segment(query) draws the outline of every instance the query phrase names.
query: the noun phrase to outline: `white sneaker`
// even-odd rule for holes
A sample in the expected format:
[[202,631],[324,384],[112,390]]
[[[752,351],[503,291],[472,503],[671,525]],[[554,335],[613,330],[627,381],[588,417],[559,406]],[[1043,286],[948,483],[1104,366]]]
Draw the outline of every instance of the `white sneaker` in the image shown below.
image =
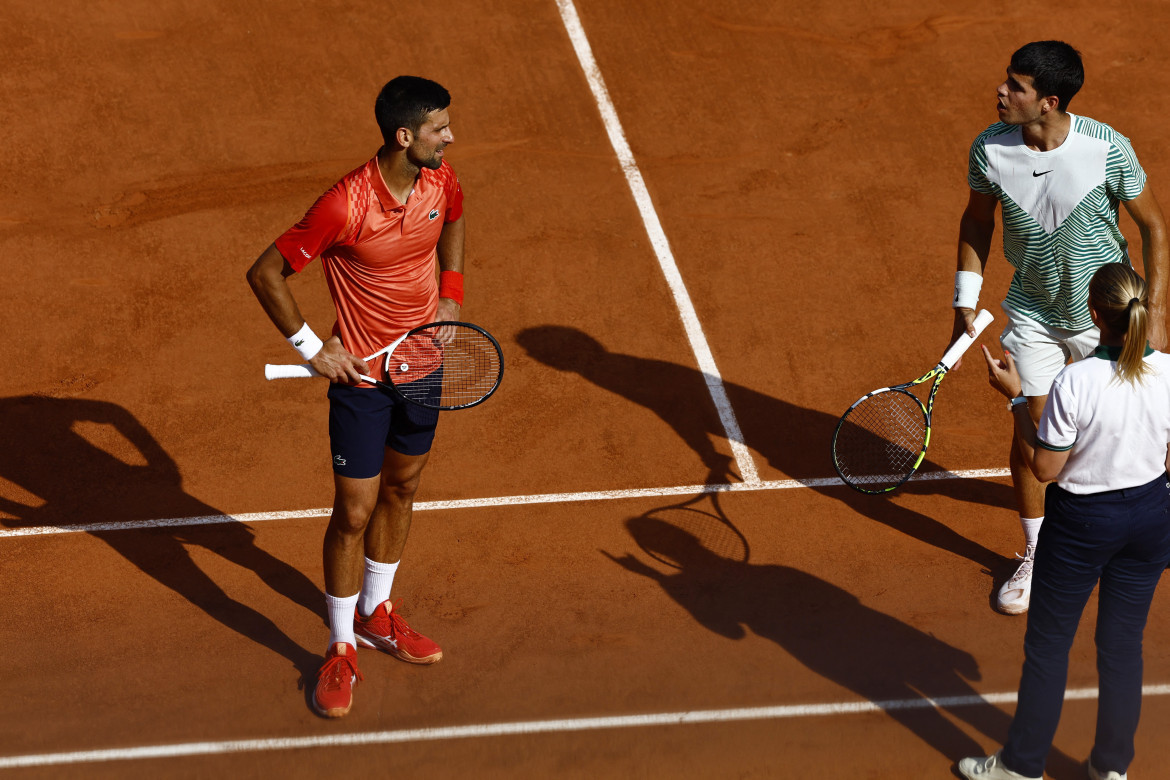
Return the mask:
[[1088,777],[1092,780],[1127,780],[1127,774],[1121,773],[1114,771],[1102,772],[1094,767],[1090,760],[1087,764]]
[[1016,571],[1008,581],[1003,584],[998,592],[997,599],[997,607],[1000,612],[1013,615],[1026,613],[1029,607],[1033,565],[1035,553],[1035,545],[1026,547],[1026,552],[1024,556],[1016,556],[1022,560]]
[[993,755],[980,758],[964,758],[958,762],[958,771],[969,780],[1042,780],[1042,776],[1033,778],[1012,771],[1003,766],[999,759],[999,752]]

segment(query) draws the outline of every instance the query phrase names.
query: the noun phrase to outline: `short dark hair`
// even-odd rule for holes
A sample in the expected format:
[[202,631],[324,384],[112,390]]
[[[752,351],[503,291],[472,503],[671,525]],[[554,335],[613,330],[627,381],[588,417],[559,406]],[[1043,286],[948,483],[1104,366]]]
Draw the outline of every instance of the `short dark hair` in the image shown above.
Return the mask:
[[1058,110],[1064,112],[1084,83],[1084,69],[1080,53],[1073,46],[1061,41],[1049,40],[1029,43],[1017,50],[1012,56],[1009,69],[1015,74],[1032,77],[1034,87],[1041,97],[1055,96],[1059,99]]
[[430,112],[447,108],[451,101],[449,92],[436,82],[415,76],[398,76],[387,83],[380,92],[375,103],[375,117],[386,144],[393,144],[397,129],[404,127],[416,133]]

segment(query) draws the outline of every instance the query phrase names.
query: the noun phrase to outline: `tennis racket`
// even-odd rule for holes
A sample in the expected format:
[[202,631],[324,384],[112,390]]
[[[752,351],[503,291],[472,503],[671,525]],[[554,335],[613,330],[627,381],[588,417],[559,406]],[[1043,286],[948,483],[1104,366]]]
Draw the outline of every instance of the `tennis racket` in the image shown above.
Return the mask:
[[[365,358],[367,362],[384,355],[383,380],[362,374],[361,379],[403,400],[434,410],[452,410],[470,408],[483,402],[495,392],[502,378],[504,363],[499,344],[486,330],[466,322],[443,321],[426,324],[412,329],[388,346]],[[320,375],[307,364],[266,364],[265,379],[314,377]]]
[[[963,332],[934,368],[911,382],[872,391],[852,404],[839,421],[833,436],[832,446],[833,464],[840,478],[850,487],[867,494],[879,494],[891,492],[909,480],[923,462],[930,441],[932,412],[936,394],[946,374],[994,318],[988,310],[981,310],[974,321],[975,337]],[[932,379],[934,379],[926,404],[911,389]]]

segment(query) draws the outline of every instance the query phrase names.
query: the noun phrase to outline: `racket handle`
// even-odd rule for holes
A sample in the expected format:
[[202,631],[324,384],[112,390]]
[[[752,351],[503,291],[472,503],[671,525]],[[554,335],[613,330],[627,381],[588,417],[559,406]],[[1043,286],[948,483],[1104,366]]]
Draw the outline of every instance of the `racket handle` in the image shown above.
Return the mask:
[[269,380],[283,378],[306,378],[320,376],[308,363],[304,364],[265,364],[265,378]]
[[984,309],[979,311],[974,321],[975,335],[973,336],[964,331],[944,355],[939,364],[949,371],[962,356],[986,327],[994,320],[994,317],[988,310]]
[[[265,379],[270,380],[284,378],[308,378],[322,376],[307,363],[305,364],[265,364]],[[381,384],[375,379],[365,375],[359,375],[364,382],[376,385]]]

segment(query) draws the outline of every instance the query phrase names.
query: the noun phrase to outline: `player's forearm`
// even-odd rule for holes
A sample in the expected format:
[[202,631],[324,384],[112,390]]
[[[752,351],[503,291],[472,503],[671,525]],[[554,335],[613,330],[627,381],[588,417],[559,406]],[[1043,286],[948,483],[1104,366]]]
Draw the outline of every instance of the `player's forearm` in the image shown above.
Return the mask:
[[994,221],[978,220],[965,213],[960,224],[956,270],[983,274],[990,252],[991,241],[994,233]]
[[954,342],[965,331],[973,336],[978,296],[982,283],[982,277],[989,254],[991,238],[994,232],[994,204],[989,214],[985,214],[986,208],[978,209],[973,206],[984,205],[981,200],[977,201],[973,193],[972,202],[964,212],[960,224],[955,281],[955,294],[952,304],[954,311],[954,323],[950,343]]
[[305,321],[292,294],[283,271],[287,264],[274,246],[269,246],[248,270],[246,277],[251,288],[265,312],[284,337],[288,338],[299,331]]
[[465,218],[462,214],[456,221],[445,224],[440,235],[437,245],[437,252],[440,271],[454,271],[463,274],[464,262],[465,228]]
[[1142,242],[1143,270],[1149,289],[1149,304],[1152,317],[1159,323],[1163,322],[1167,309],[1167,285],[1170,280],[1170,242],[1164,215],[1151,187],[1147,186],[1136,198],[1123,202],[1128,213],[1138,227]]
[[1164,224],[1142,230],[1143,254],[1143,261],[1148,290],[1151,316],[1164,320],[1167,309],[1167,277],[1170,272],[1170,241]]

